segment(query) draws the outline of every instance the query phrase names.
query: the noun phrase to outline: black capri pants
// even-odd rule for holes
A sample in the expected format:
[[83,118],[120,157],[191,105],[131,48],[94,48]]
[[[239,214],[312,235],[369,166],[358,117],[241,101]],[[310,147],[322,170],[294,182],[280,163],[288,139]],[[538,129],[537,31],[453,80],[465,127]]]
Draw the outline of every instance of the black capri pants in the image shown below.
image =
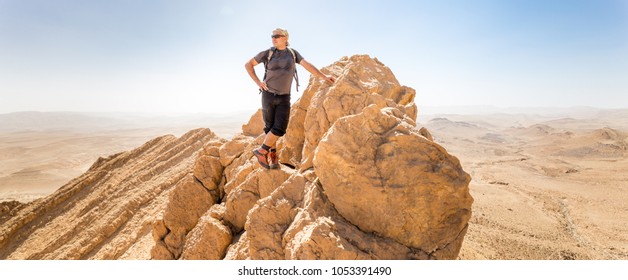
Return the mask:
[[266,134],[270,131],[277,136],[281,136],[285,135],[289,120],[290,110],[290,95],[278,95],[263,90],[262,95],[262,105],[263,117],[265,124],[264,131]]

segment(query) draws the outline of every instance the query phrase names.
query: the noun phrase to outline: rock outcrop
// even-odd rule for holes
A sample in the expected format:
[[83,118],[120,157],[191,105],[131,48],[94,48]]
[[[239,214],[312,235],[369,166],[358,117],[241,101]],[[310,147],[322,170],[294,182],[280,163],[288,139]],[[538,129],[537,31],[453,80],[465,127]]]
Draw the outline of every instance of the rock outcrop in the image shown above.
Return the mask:
[[[0,225],[0,259],[89,259],[150,258],[150,250],[145,250],[146,244],[152,243],[151,226],[157,217],[165,213],[174,189],[186,183],[200,151],[217,137],[206,128],[191,131],[177,139],[173,136],[165,136],[154,139],[134,150],[98,159],[86,173],[74,179],[51,195],[32,202],[21,208],[15,216]],[[211,201],[210,191],[205,191],[202,196],[204,200]]]
[[467,190],[470,178],[462,169],[458,160],[449,154],[440,146],[422,136],[413,124],[406,122],[404,113],[395,108],[386,108],[380,109],[375,105],[370,105],[359,114],[340,119],[335,123],[316,149],[314,161],[316,171],[325,192],[340,214],[363,231],[376,233],[412,248],[420,248],[426,252],[434,252],[455,244],[461,245],[463,232],[470,217],[470,208],[459,207],[463,205],[471,205],[472,200]]
[[334,84],[327,84],[313,77],[302,97],[293,104],[287,135],[278,142],[281,169],[265,170],[258,165],[251,151],[263,141],[261,115],[258,111],[243,128],[243,132],[229,141],[219,138],[207,129],[194,130],[178,138],[166,136],[152,140],[135,150],[100,159],[84,174],[68,183],[52,195],[12,209],[0,226],[0,258],[13,259],[455,259],[461,247],[471,214],[472,199],[468,187],[470,178],[457,159],[432,140],[429,130],[416,128],[417,107],[414,103],[415,91],[398,83],[390,69],[377,60],[364,55],[345,58],[321,70],[338,78]]
[[0,224],[9,219],[13,216],[15,216],[17,212],[20,208],[24,206],[24,204],[23,204],[18,201],[7,201],[3,202],[0,202]]

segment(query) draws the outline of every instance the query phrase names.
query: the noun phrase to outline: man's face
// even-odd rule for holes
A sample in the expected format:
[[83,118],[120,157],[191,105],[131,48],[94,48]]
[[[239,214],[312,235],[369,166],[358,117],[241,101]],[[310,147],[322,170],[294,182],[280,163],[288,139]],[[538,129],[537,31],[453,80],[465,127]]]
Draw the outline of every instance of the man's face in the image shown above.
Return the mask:
[[279,46],[285,46],[287,41],[287,37],[284,35],[278,32],[273,32],[273,34],[271,36],[273,45],[276,47]]

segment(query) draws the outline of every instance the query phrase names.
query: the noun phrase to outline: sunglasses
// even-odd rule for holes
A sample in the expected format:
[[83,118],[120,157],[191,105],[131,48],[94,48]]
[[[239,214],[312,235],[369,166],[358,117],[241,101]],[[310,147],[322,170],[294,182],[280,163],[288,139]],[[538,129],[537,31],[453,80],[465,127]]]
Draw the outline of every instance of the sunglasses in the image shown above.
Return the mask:
[[276,39],[281,37],[285,37],[285,35],[271,35],[271,38],[275,38]]

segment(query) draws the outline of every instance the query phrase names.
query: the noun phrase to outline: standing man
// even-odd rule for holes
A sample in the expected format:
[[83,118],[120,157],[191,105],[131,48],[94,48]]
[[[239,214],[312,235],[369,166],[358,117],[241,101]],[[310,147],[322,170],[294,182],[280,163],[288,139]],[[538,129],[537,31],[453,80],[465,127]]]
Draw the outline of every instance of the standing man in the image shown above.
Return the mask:
[[[275,169],[279,168],[279,163],[277,157],[276,144],[277,140],[285,134],[288,125],[290,110],[290,94],[293,75],[296,79],[296,64],[298,63],[312,74],[330,83],[336,81],[333,77],[325,75],[318,69],[307,61],[295,50],[288,47],[289,33],[284,29],[278,28],[273,30],[271,35],[273,47],[259,53],[245,64],[245,68],[250,76],[260,89],[262,93],[262,101],[263,117],[265,124],[264,132],[266,136],[262,145],[253,151],[261,166],[267,169]],[[253,67],[260,63],[264,63],[265,67],[265,73],[263,81],[258,78]]]

